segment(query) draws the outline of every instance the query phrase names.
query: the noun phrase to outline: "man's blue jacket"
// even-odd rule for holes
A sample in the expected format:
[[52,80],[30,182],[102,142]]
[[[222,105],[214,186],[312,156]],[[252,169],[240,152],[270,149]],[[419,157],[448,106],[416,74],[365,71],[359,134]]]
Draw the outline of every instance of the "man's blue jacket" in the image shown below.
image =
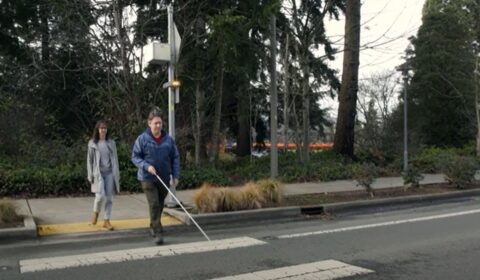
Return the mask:
[[179,154],[175,142],[172,137],[163,130],[161,132],[161,140],[159,144],[157,144],[150,129],[148,127],[136,140],[132,152],[132,162],[138,167],[137,178],[140,181],[149,181],[154,182],[158,180],[155,176],[147,172],[149,165],[153,165],[157,173],[164,182],[164,183],[168,185],[170,180],[170,175],[178,179],[180,175],[180,169]]

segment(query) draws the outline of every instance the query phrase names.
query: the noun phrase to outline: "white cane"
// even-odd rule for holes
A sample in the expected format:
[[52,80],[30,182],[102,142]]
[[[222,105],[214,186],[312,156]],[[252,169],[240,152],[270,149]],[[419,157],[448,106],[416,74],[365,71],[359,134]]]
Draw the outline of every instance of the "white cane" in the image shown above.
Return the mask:
[[209,237],[207,235],[201,228],[193,218],[184,207],[180,201],[178,199],[172,192],[169,188],[160,177],[156,174],[155,175],[165,188],[176,201],[187,215],[201,232],[208,241],[211,241]]

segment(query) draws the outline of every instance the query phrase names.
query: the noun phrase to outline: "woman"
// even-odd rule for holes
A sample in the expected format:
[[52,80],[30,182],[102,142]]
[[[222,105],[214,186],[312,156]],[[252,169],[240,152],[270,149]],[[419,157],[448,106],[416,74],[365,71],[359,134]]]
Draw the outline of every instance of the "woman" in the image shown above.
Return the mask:
[[87,162],[88,180],[91,185],[91,190],[95,195],[91,224],[96,225],[98,217],[102,205],[105,200],[104,211],[104,222],[103,227],[110,231],[114,229],[110,222],[112,207],[113,194],[120,191],[119,178],[120,180],[119,172],[117,151],[115,142],[109,138],[106,122],[102,120],[97,122],[94,129],[92,139],[88,142]]

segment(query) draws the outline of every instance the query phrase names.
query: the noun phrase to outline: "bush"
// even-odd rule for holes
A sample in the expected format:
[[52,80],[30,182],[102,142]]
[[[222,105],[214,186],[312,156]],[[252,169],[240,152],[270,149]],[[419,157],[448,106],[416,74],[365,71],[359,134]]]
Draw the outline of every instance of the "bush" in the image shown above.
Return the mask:
[[220,192],[215,192],[213,188],[210,184],[204,183],[198,190],[194,195],[192,200],[198,212],[203,213],[209,213],[216,212],[219,208],[218,204],[220,200],[216,195]]
[[409,185],[412,187],[417,188],[419,187],[419,183],[424,177],[416,166],[412,165],[409,165],[406,172],[402,172],[403,181],[405,186]]
[[231,188],[227,187],[213,187],[208,184],[204,184],[195,194],[193,198],[193,202],[199,213],[223,212],[228,211],[234,211],[260,208],[273,206],[279,204],[282,200],[283,195],[279,183],[273,180],[263,180],[253,183],[248,183],[244,186]]
[[5,199],[0,201],[0,223],[9,224],[20,221],[20,217],[17,213],[17,209],[15,205],[11,202]]
[[350,166],[351,165],[347,165],[340,162],[334,162],[327,165],[321,166],[318,168],[318,172],[319,180],[324,181],[330,181],[344,179],[351,178],[352,174]]
[[371,197],[374,197],[374,192],[372,186],[372,185],[375,180],[377,176],[377,169],[375,165],[371,164],[363,163],[365,164],[357,164],[352,166],[353,179],[357,182],[357,186],[361,186],[365,188],[365,190],[369,193]]
[[303,182],[314,179],[311,177],[315,177],[316,174],[315,165],[309,164],[291,164],[293,165],[286,166],[280,169],[280,176],[284,182]]
[[221,171],[211,167],[208,168],[194,167],[193,168],[184,170],[181,173],[181,177],[179,182],[178,189],[189,189],[196,188],[204,183],[208,183],[212,185],[218,185],[216,186],[226,185],[230,184],[230,179]]
[[0,195],[9,196],[23,196],[36,197],[42,195],[62,195],[76,193],[87,193],[90,189],[86,180],[86,172],[84,166],[74,165],[60,165],[52,168],[44,167],[40,167],[32,166],[28,168],[12,169],[0,169]]
[[432,147],[423,149],[421,153],[411,158],[411,163],[419,168],[421,172],[434,173],[443,172],[445,162],[447,162],[453,157],[467,153],[468,149],[464,149],[450,148],[444,149],[436,147]]
[[260,180],[256,182],[256,185],[263,198],[264,202],[264,206],[272,206],[281,203],[283,196],[283,191],[281,186],[279,182],[275,180],[269,179],[263,179],[265,180]]
[[477,162],[473,158],[465,156],[453,156],[444,163],[443,171],[445,175],[445,179],[449,182],[453,184],[458,188],[465,188],[467,184],[471,183],[474,179],[476,171],[478,167]]

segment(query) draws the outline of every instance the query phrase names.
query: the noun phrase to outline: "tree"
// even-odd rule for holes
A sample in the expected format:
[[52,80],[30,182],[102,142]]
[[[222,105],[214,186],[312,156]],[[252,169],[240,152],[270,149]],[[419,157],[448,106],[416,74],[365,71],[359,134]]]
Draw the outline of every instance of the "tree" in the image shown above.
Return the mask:
[[339,96],[339,104],[337,122],[333,149],[338,153],[350,157],[354,157],[354,135],[358,84],[359,52],[360,44],[360,0],[346,0],[346,10],[345,15],[346,19],[345,26],[345,44],[343,60],[343,67],[342,78]]
[[[293,0],[288,2],[284,9],[286,14],[291,16],[291,20],[286,21],[290,24],[285,28],[288,35],[292,35],[292,57],[295,61],[295,66],[284,65],[284,71],[289,74],[284,76],[288,78],[295,78],[289,73],[293,72],[291,67],[296,67],[298,83],[292,82],[292,87],[288,86],[284,88],[298,92],[292,94],[292,104],[300,103],[298,106],[294,104],[294,112],[298,111],[302,115],[301,130],[299,118],[296,113],[294,113],[294,120],[297,131],[301,131],[302,136],[297,138],[297,147],[303,147],[299,154],[302,161],[309,162],[309,151],[310,137],[309,132],[312,127],[311,121],[312,117],[312,113],[311,109],[318,106],[317,102],[324,93],[318,89],[323,85],[328,85],[333,92],[338,86],[338,81],[335,76],[335,72],[327,66],[327,60],[333,60],[334,50],[327,36],[326,38],[324,20],[327,15],[338,19],[339,13],[344,10],[344,1],[333,0],[319,1],[297,1]],[[311,50],[318,49],[323,46],[325,56],[320,56]],[[286,63],[288,55],[285,53],[284,61]],[[289,36],[285,36],[285,45]],[[286,81],[286,85],[290,85],[289,81]],[[282,101],[289,100],[285,97]],[[316,122],[313,126],[319,126]]]
[[411,123],[419,136],[419,142],[428,145],[460,147],[473,140],[475,134],[474,117],[474,76],[475,60],[473,48],[474,35],[472,10],[464,8],[473,3],[471,0],[451,1],[428,0],[425,4],[423,12],[422,25],[419,29],[417,37],[412,39],[413,55],[408,62],[412,65],[413,75],[408,91],[411,99],[410,114],[415,121]]
[[372,74],[361,81],[359,85],[357,108],[357,123],[360,126],[356,129],[355,142],[356,146],[376,154],[384,156],[388,154],[391,155],[398,151],[396,146],[391,143],[395,143],[401,139],[396,139],[397,133],[392,129],[393,121],[393,110],[398,105],[395,99],[399,92],[399,84],[397,80],[398,77],[394,71],[385,71]]

